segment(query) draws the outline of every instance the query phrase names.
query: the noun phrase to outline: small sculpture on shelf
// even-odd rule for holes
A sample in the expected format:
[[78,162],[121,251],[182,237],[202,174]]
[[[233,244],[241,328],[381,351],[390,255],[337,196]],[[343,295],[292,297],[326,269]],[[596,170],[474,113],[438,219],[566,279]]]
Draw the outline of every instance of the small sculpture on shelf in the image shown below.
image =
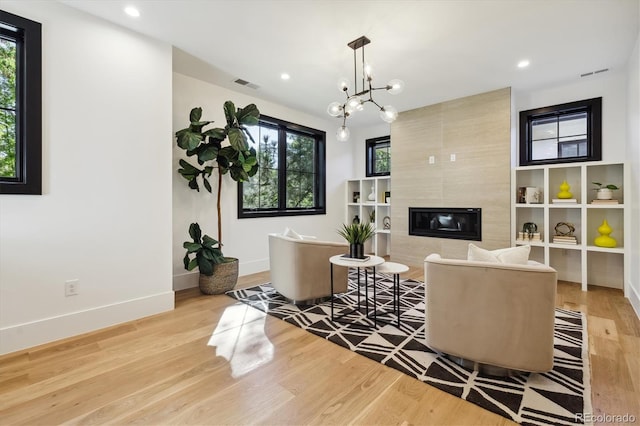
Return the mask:
[[374,185],[372,183],[371,190],[371,191],[369,195],[368,194],[368,199],[370,202],[374,202],[376,201]]
[[575,228],[574,224],[566,222],[558,222],[554,229],[555,231],[552,242],[560,244],[568,244],[577,245],[577,238],[574,236]]
[[528,222],[523,224],[522,232],[519,232],[516,241],[521,242],[527,241],[528,242],[541,242],[542,240],[536,224],[532,222]]
[[594,244],[599,247],[612,248],[616,247],[617,243],[615,239],[609,236],[613,231],[609,225],[606,219],[604,219],[602,224],[597,229],[600,235],[594,239]]
[[352,221],[353,224],[358,224],[360,223],[360,219],[358,215],[355,215]]
[[354,192],[353,195],[353,203],[359,203],[360,201],[360,192]]

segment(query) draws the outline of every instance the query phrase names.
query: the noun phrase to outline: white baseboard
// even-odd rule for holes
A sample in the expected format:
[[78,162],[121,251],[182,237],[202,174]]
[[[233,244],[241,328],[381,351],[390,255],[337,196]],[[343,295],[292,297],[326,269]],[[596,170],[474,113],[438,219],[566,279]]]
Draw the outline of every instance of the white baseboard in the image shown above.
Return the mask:
[[163,293],[94,308],[7,327],[0,329],[0,355],[6,354],[62,339],[97,330],[121,323],[138,319],[174,309],[174,291],[169,291]]
[[173,276],[173,290],[176,291],[182,290],[199,286],[199,273],[197,270],[195,271],[178,274]]
[[239,276],[242,276],[264,271],[269,270],[269,258],[248,262],[240,262]]
[[638,318],[639,320],[640,318],[640,294],[636,288],[630,283],[628,285],[628,297],[633,308]]
[[[173,290],[177,291],[191,288],[198,287],[199,283],[199,273],[196,269],[196,271],[173,275]],[[259,261],[244,262],[240,261],[239,270],[239,275],[242,276],[264,271],[269,270],[269,258],[258,260]]]

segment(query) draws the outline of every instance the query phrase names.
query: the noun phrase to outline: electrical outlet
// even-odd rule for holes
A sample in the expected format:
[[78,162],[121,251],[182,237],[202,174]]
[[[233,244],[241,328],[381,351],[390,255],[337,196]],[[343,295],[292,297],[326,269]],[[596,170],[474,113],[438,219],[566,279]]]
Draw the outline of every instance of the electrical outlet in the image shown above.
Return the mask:
[[79,289],[79,281],[80,280],[77,279],[73,280],[69,280],[65,282],[65,295],[66,297],[78,295]]
[[429,156],[429,164],[435,164],[435,156]]
[[456,154],[450,154],[450,160],[451,162],[455,162],[456,160]]

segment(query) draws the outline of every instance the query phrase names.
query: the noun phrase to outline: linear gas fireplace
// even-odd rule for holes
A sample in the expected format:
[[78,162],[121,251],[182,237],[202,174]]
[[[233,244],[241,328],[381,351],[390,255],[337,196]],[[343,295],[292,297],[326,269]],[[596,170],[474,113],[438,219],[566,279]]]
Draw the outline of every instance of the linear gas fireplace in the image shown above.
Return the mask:
[[481,208],[443,208],[409,207],[409,234],[419,236],[456,239],[481,241],[482,237],[481,230]]

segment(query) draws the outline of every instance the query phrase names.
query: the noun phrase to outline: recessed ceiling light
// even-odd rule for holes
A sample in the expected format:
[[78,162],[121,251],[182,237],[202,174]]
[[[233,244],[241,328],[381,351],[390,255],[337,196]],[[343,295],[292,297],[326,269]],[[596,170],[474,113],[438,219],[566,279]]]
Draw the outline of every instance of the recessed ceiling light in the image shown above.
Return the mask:
[[291,78],[289,74],[287,73],[282,73],[280,76],[282,80],[286,80],[285,81],[290,79]]
[[126,6],[124,10],[126,14],[132,17],[139,17],[140,15],[140,13],[138,9],[133,6]]
[[529,66],[530,65],[530,61],[525,59],[526,60],[522,60],[517,64],[518,68],[525,68]]

